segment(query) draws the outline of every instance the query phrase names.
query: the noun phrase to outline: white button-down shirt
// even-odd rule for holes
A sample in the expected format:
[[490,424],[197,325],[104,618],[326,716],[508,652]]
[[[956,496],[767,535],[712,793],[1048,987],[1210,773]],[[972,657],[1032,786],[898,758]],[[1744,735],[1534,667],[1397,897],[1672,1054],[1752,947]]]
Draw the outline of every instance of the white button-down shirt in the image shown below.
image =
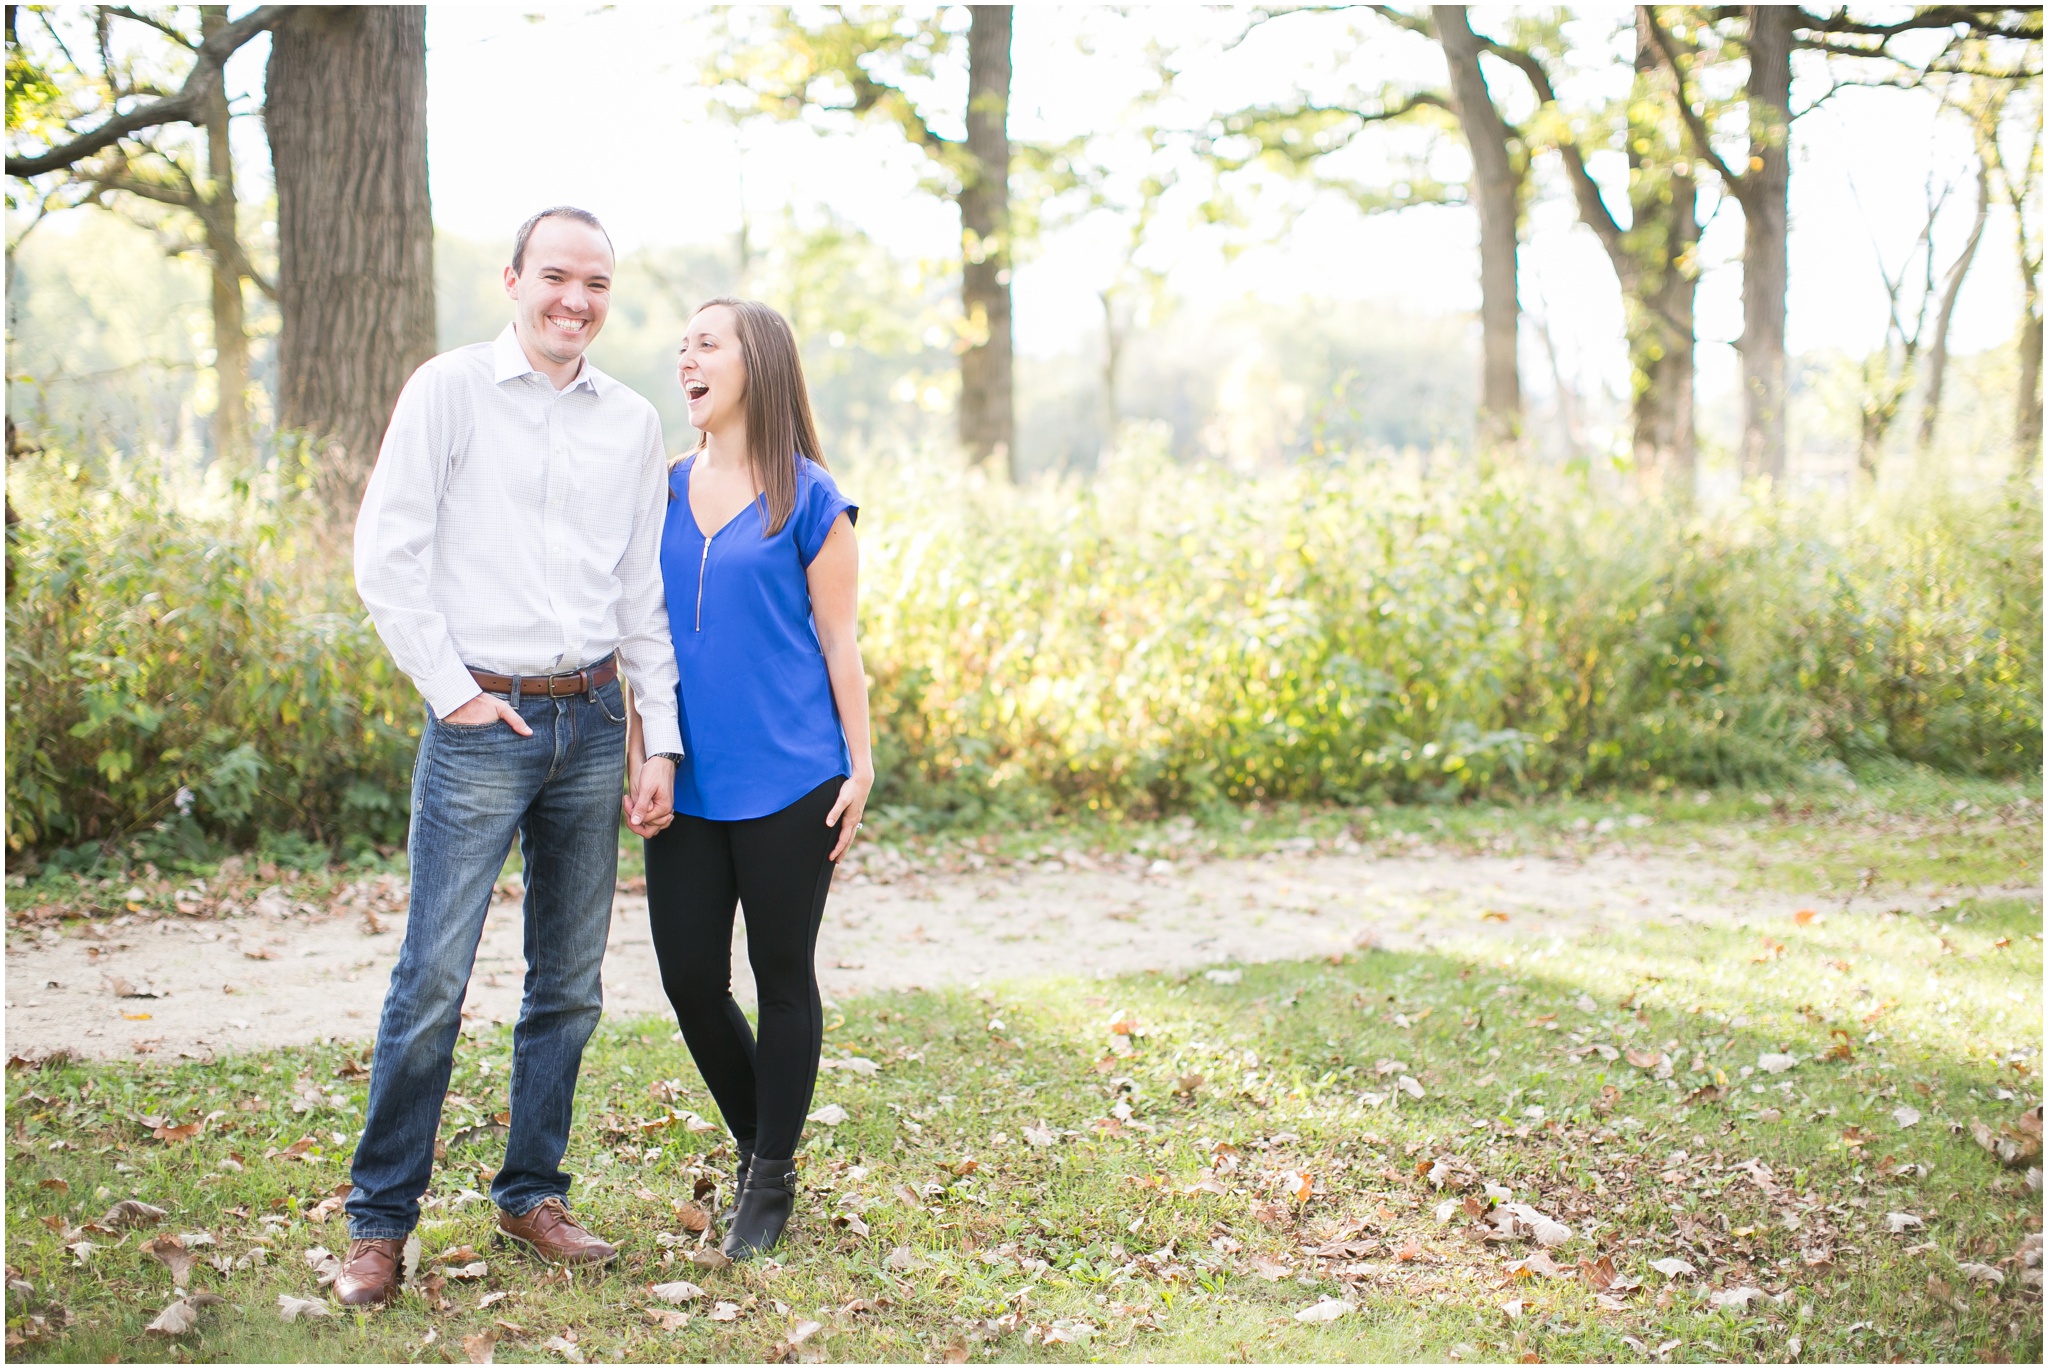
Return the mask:
[[669,489],[659,416],[646,399],[585,361],[575,381],[561,391],[531,366],[510,324],[495,341],[460,348],[429,360],[411,376],[395,408],[355,527],[354,566],[358,590],[384,643],[440,718],[479,694],[469,668],[510,675],[542,675],[581,668],[617,649],[640,711],[647,753],[680,752],[676,668],[659,565],[659,544]]

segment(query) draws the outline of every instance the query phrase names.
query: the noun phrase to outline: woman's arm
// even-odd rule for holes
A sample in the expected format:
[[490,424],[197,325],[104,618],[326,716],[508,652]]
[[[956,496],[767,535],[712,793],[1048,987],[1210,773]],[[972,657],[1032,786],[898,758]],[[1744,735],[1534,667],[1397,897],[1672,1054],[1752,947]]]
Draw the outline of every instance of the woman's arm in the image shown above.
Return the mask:
[[809,566],[807,576],[813,612],[839,716],[847,741],[853,769],[826,819],[827,825],[844,820],[830,858],[836,862],[850,845],[861,822],[874,777],[866,680],[857,638],[857,593],[858,553],[851,519],[843,512],[837,516],[825,542]]
[[629,828],[644,838],[654,836],[673,820],[665,816],[659,823],[635,824],[632,819],[633,803],[640,772],[646,759],[641,723],[630,682],[621,674],[620,681],[622,698],[627,718],[626,761],[626,786],[621,798],[623,816]]

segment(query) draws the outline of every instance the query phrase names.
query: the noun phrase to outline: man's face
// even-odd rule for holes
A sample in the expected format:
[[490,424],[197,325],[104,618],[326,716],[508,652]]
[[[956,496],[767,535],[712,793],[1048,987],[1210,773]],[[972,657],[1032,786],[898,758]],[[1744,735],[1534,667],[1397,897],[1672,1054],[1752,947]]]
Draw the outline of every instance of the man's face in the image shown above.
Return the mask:
[[504,269],[505,290],[515,303],[519,336],[554,364],[575,363],[599,332],[608,314],[613,258],[609,243],[600,231],[570,218],[550,217],[536,225],[528,239],[521,272]]

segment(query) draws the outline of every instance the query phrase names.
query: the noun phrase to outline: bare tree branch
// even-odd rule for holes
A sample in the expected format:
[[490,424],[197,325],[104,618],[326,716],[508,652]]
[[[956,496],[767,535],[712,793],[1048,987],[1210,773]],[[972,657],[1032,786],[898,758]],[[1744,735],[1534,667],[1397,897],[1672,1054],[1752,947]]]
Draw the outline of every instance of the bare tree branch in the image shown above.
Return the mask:
[[198,47],[188,36],[166,21],[125,6],[110,6],[104,11],[110,15],[128,19],[154,29],[187,50],[196,51]]
[[287,16],[290,6],[261,6],[215,33],[197,48],[195,63],[178,93],[141,106],[125,114],[117,114],[94,131],[39,155],[7,156],[4,167],[7,175],[28,178],[65,168],[113,144],[132,133],[170,123],[191,122],[201,116],[207,91],[212,81],[229,56],[260,33],[270,30]]
[[1888,25],[1850,20],[1845,6],[1824,17],[1801,11],[1801,27],[1823,32],[1888,38],[1906,32],[1966,28],[1972,37],[2040,41],[2043,36],[2041,9],[2032,7],[1927,6],[1906,19]]
[[1638,6],[1660,57],[1673,74],[1676,84],[1675,102],[1699,154],[1709,162],[1723,182],[1739,200],[1748,200],[1752,185],[1745,177],[1737,175],[1714,148],[1704,120],[1694,107],[1689,86],[1683,69],[1678,60],[1670,38],[1655,15],[1654,6]]

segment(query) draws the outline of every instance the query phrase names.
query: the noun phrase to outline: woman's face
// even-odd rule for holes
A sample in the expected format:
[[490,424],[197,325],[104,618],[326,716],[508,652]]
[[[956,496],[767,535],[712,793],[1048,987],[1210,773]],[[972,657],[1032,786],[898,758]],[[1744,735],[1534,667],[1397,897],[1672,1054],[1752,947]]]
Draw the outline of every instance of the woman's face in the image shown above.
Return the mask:
[[686,395],[690,425],[700,432],[718,432],[736,419],[743,421],[746,377],[733,310],[717,304],[700,311],[689,322],[679,356],[678,379]]

